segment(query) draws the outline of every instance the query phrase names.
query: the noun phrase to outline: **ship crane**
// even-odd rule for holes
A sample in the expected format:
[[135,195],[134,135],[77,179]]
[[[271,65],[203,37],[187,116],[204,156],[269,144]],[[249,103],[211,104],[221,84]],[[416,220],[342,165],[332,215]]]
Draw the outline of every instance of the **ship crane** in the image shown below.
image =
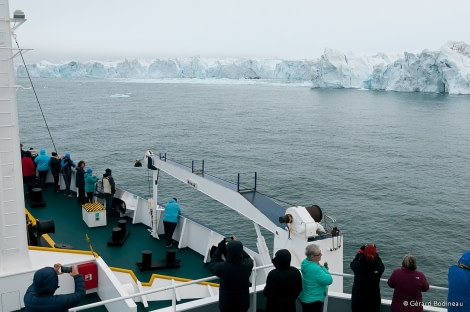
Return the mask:
[[[257,265],[271,264],[271,256],[264,238],[261,233],[260,226],[274,234],[273,254],[280,249],[288,249],[292,256],[292,265],[299,267],[301,262],[305,257],[304,253],[306,245],[313,243],[319,245],[323,252],[325,261],[337,272],[343,272],[343,252],[340,244],[331,244],[341,236],[335,225],[335,230],[329,232],[321,225],[322,213],[320,208],[315,205],[311,207],[295,206],[285,209],[270,198],[256,191],[256,186],[252,189],[241,189],[240,184],[235,184],[205,173],[203,162],[201,168],[195,168],[194,164],[190,167],[167,159],[166,154],[155,155],[152,151],[148,150],[144,158],[148,169],[152,170],[154,175],[154,202],[158,197],[158,175],[160,170],[214,199],[244,216],[253,222],[257,235],[257,248],[262,260]],[[342,277],[335,277],[335,288],[342,290]]]

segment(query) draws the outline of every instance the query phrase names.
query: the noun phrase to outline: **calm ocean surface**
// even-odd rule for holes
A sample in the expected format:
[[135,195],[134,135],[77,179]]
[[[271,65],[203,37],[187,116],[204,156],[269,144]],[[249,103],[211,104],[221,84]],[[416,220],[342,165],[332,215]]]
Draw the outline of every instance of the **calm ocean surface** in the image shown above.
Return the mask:
[[[465,251],[470,249],[468,224],[470,179],[470,97],[431,94],[378,92],[351,90],[318,90],[305,86],[262,84],[194,83],[48,79],[35,79],[34,84],[59,154],[70,153],[75,162],[82,159],[99,174],[109,167],[120,186],[145,197],[149,195],[149,180],[145,168],[133,168],[135,159],[142,158],[145,150],[151,149],[156,153],[167,153],[168,158],[190,165],[192,160],[205,160],[205,172],[235,182],[239,173],[258,172],[258,190],[292,205],[318,204],[325,213],[336,218],[344,236],[344,273],[350,273],[349,265],[359,246],[365,243],[376,243],[386,267],[384,278],[400,265],[404,254],[410,252],[417,256],[419,270],[423,271],[432,285],[447,286],[447,270]],[[253,225],[231,212],[221,213],[221,205],[163,174],[160,178],[159,202],[163,203],[173,196],[178,198],[184,211],[227,234],[235,234],[246,242],[253,237]],[[39,109],[28,81],[19,79],[19,84],[25,87],[18,91],[20,134],[24,147],[45,148],[50,153],[53,147]],[[444,295],[430,292],[425,300],[441,299]],[[350,292],[349,284],[345,280],[345,291]],[[392,293],[383,285],[383,293]],[[221,227],[222,222],[229,223],[227,227]]]

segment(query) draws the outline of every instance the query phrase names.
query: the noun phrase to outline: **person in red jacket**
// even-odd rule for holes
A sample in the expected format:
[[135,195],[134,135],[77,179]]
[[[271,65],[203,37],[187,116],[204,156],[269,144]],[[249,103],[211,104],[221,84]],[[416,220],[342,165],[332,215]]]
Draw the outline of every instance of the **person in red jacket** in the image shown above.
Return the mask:
[[23,179],[23,183],[27,186],[27,191],[29,195],[32,188],[36,183],[36,168],[34,164],[34,162],[31,156],[31,152],[26,150],[25,155],[21,160],[22,166]]
[[419,312],[423,311],[422,292],[426,292],[429,288],[429,284],[424,274],[416,270],[417,266],[416,257],[410,254],[406,254],[403,259],[402,263],[402,267],[395,270],[390,277],[387,282],[390,287],[395,289],[394,290],[391,307],[391,312]]

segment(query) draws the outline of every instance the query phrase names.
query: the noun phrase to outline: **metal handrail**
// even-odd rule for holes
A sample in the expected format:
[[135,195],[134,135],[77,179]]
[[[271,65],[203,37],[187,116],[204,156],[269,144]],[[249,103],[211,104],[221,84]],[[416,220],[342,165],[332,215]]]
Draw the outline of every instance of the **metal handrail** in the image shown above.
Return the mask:
[[[180,284],[162,287],[128,295],[126,296],[118,297],[80,306],[71,308],[68,310],[71,312],[84,310],[123,300],[129,299],[133,298],[163,291],[168,290],[173,290],[172,295],[172,303],[173,311],[176,311],[176,288],[184,287],[184,286],[206,282],[212,280],[218,279],[218,276],[212,276],[203,278],[186,282]],[[269,264],[256,267],[252,268],[253,284],[253,295],[255,299],[256,293],[256,271],[262,269],[269,268],[273,266],[273,264]],[[353,278],[355,276],[352,274],[344,273],[330,272],[330,274],[336,276],[340,276],[349,278]],[[430,289],[443,290],[448,290],[448,288],[444,287],[430,285]],[[387,282],[387,279],[379,279],[383,282]],[[253,311],[256,311],[256,307],[257,306],[253,305]],[[256,299],[253,300],[256,302]]]
[[[346,277],[354,277],[354,275],[353,274],[341,273],[330,272],[331,275]],[[435,286],[431,285],[429,287],[430,289],[443,290],[448,290],[448,288],[439,286]],[[389,280],[387,279],[381,278],[380,281],[382,282],[386,282]]]

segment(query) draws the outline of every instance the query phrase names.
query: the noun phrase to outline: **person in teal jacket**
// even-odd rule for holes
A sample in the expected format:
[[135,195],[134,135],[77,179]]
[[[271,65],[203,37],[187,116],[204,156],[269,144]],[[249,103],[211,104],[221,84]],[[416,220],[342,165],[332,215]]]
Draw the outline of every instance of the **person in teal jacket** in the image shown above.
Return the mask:
[[299,296],[300,303],[301,303],[303,312],[322,312],[323,303],[328,291],[328,285],[332,284],[333,280],[331,275],[325,265],[322,266],[319,262],[321,259],[322,253],[318,245],[314,244],[311,244],[306,247],[305,253],[306,257],[301,263],[302,283],[302,291]]
[[173,198],[166,204],[163,219],[164,229],[166,241],[166,247],[171,247],[173,243],[173,239],[172,237],[177,225],[178,219],[181,212],[181,209],[178,203],[176,198]]
[[87,202],[89,203],[93,203],[93,199],[95,188],[96,183],[98,179],[93,173],[92,169],[88,168],[84,176],[85,184],[85,190],[87,197]]
[[50,156],[46,154],[46,150],[45,149],[41,149],[38,156],[34,158],[34,162],[39,173],[39,185],[42,189],[43,188],[45,184],[47,175],[50,168]]

